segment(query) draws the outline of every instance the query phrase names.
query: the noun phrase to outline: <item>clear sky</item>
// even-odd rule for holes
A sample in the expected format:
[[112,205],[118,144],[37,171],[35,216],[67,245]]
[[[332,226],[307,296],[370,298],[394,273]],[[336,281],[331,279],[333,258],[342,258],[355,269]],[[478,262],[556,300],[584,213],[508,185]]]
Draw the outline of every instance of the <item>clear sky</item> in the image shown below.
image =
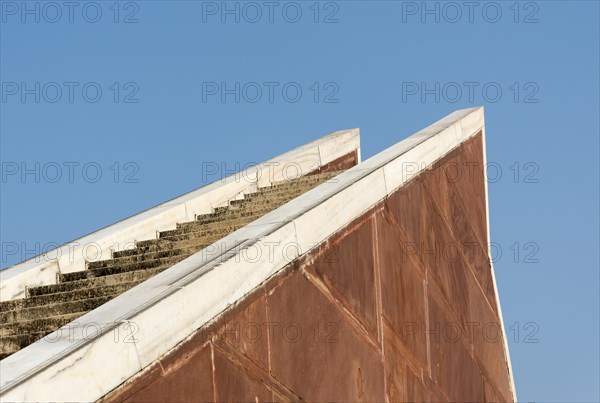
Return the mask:
[[217,179],[203,174],[212,162],[229,171],[248,163],[262,161],[335,130],[360,126],[363,158],[369,157],[458,108],[485,105],[488,161],[500,174],[489,178],[491,233],[495,247],[502,252],[495,264],[518,396],[521,401],[599,401],[599,28],[598,1],[478,2],[395,2],[391,1],[267,2],[134,1],[130,2],[1,2],[0,34],[2,195],[1,204],[2,268],[12,265],[47,245],[63,243]]

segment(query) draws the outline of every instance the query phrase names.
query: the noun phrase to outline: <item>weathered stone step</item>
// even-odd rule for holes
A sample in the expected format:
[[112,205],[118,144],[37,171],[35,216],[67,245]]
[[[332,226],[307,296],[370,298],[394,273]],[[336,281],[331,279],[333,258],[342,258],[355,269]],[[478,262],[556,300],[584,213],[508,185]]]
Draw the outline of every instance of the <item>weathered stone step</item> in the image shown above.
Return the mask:
[[87,270],[92,270],[144,262],[150,259],[157,259],[175,256],[186,253],[192,254],[205,247],[221,239],[224,236],[198,236],[180,240],[160,240],[152,245],[140,248],[137,254],[131,254],[101,261],[89,262]]
[[152,269],[162,266],[166,266],[169,267],[174,265],[189,256],[181,255],[168,257],[131,263],[91,270],[85,270],[77,272],[62,274],[59,277],[61,283],[63,283],[85,279],[108,276],[120,273]]
[[308,185],[314,187],[338,175],[341,171],[335,172],[330,172],[319,174],[304,176],[300,178],[288,180],[278,181],[271,184],[273,185],[260,189],[266,189],[269,191],[277,191],[283,188],[289,188]]
[[[177,240],[188,239],[188,236],[180,237],[180,235],[190,232],[203,231],[197,234],[197,236],[215,234],[213,235],[222,234],[224,236],[242,227],[252,221],[252,216],[247,217],[230,219],[224,216],[222,220],[211,222],[202,222],[202,218],[208,216],[214,217],[215,213],[211,213],[198,216],[197,221],[178,223],[176,229],[159,232],[159,238],[157,239],[138,241],[135,248],[122,251],[118,251],[113,254],[114,258],[132,255],[140,254],[140,251],[136,249],[156,245],[161,239]],[[235,200],[231,202],[232,205],[239,204],[245,204],[255,201],[267,200],[277,194],[281,194],[283,199],[287,201],[298,196],[311,188],[310,186],[305,189],[300,189],[290,196],[290,191],[283,186],[279,190],[271,191],[269,194],[265,193],[271,187],[262,188],[257,192],[247,194],[244,199]],[[223,206],[215,209],[219,217],[223,213],[228,210],[230,206]],[[329,178],[338,174],[327,173],[320,176],[322,182]],[[249,194],[252,198],[246,198]]]
[[257,193],[252,196],[242,199],[234,200],[230,202],[230,208],[236,208],[246,206],[250,204],[262,204],[267,201],[274,201],[283,200],[286,202],[291,200],[299,196],[313,187],[306,187],[308,188],[287,189],[280,194],[274,195],[261,193]]
[[83,316],[87,312],[77,312],[64,315],[52,317],[46,317],[34,320],[24,321],[15,323],[7,324],[0,326],[0,337],[15,336],[32,333],[43,333],[48,334],[56,330],[79,317]]
[[[163,240],[178,241],[188,240],[193,237],[197,237],[209,235],[220,235],[219,239],[242,227],[255,219],[254,214],[249,215],[241,218],[235,218],[229,219],[225,211],[232,211],[229,207],[219,208],[217,215],[213,213],[201,216],[199,220],[193,222],[179,223],[175,230],[160,231],[158,239],[147,240],[138,242],[135,248],[123,251],[115,252],[112,258],[118,258],[139,255],[151,251],[155,251],[165,249],[161,245]],[[289,193],[284,197],[273,199],[261,194],[258,195],[256,201],[261,202],[260,208],[257,212],[257,217],[296,197],[301,194],[305,190],[300,190],[297,195],[294,193]],[[220,218],[211,222],[207,222],[201,221],[203,217]],[[95,262],[89,267],[103,267]],[[242,199],[238,202],[248,202],[251,200],[244,200]],[[273,206],[267,209],[264,205],[270,205]],[[236,213],[232,212],[230,214],[236,217]],[[209,243],[215,243],[216,239]]]
[[[222,238],[255,220],[258,216],[251,215],[247,217],[227,219],[208,223],[204,223],[195,221],[180,223],[177,224],[177,229],[159,232],[159,238],[147,240],[138,241],[135,248],[113,253],[113,257],[119,257],[138,254],[145,248],[153,248],[162,242],[187,240],[195,237],[206,236],[214,236],[217,240]],[[262,210],[256,214],[265,214]]]
[[[74,273],[61,277],[61,281],[72,281],[75,279],[89,278],[102,276],[104,272],[125,267],[130,267],[137,264],[144,264],[151,261],[158,261],[163,259],[183,257],[188,257],[216,241],[209,238],[200,238],[196,239],[192,239],[176,242],[168,242],[162,245],[157,245],[151,249],[139,254],[95,263],[102,263],[102,265],[91,266],[84,272],[76,272],[76,275],[70,275]],[[86,272],[92,272],[94,273],[84,274]]]
[[286,181],[273,186],[259,189],[259,191],[245,195],[244,199],[232,200],[229,206],[218,207],[214,209],[213,213],[201,215],[197,217],[197,221],[204,221],[204,218],[208,218],[219,217],[236,208],[257,204],[270,203],[275,204],[284,203],[296,197],[322,183],[326,181],[331,175],[326,176],[313,179]]
[[264,187],[258,188],[256,191],[244,194],[244,199],[234,200],[235,201],[243,200],[251,197],[261,195],[269,195],[275,197],[279,196],[284,195],[292,191],[298,191],[301,189],[309,189],[313,188],[326,181],[326,177],[321,179],[312,179],[308,181],[299,181],[281,182],[274,186]]
[[[276,199],[279,198],[286,197],[290,199],[297,197],[302,194],[312,189],[321,183],[316,183],[315,186],[307,185],[288,187],[282,187],[281,189],[277,189],[265,188],[256,192],[250,193],[244,196],[249,200],[253,201],[268,198],[272,198]],[[232,200],[233,205],[238,204],[245,199],[241,199],[239,200]]]
[[223,213],[212,214],[200,216],[197,218],[197,222],[203,224],[218,222],[222,220],[249,217],[254,217],[256,219],[284,204],[287,201],[281,200],[277,201],[273,201],[267,204],[258,206],[253,205],[248,208],[242,208],[230,210]]
[[255,192],[248,194],[251,196],[259,194],[266,195],[277,195],[284,194],[291,191],[296,191],[302,189],[311,189],[317,186],[326,181],[325,179],[315,179],[308,181],[296,181],[289,183],[284,182],[273,186],[260,188]]
[[[193,237],[185,237],[182,235],[180,240],[174,240],[170,239],[164,240],[157,240],[157,242],[140,249],[137,253],[126,257],[137,261],[141,261],[145,260],[149,257],[153,256],[154,258],[172,256],[179,254],[176,250],[189,249],[192,254],[221,239],[223,236],[215,238],[205,236]],[[122,259],[123,257],[117,258]]]
[[2,352],[1,347],[2,349],[1,344],[3,343],[0,343],[0,361],[9,356],[13,354],[15,353],[13,352],[19,351],[16,349],[8,353]]
[[34,343],[42,338],[52,332],[46,333],[39,332],[41,333],[31,333],[22,335],[2,337],[0,341],[0,354],[1,360],[8,356],[29,345]]
[[234,223],[223,222],[224,226],[208,229],[200,223],[193,222],[184,224],[193,224],[195,225],[178,226],[178,229],[162,232],[161,231],[158,242],[173,241],[181,241],[201,237],[215,237],[220,239],[240,228],[247,224],[248,220]]
[[29,288],[28,294],[32,297],[55,293],[66,292],[104,286],[116,285],[131,282],[140,282],[161,272],[170,267],[168,264],[154,269],[142,270],[134,271],[106,276],[85,279],[49,285]]
[[142,280],[121,283],[110,285],[100,285],[95,287],[79,289],[63,292],[57,292],[8,301],[0,303],[0,312],[18,309],[24,309],[44,305],[90,298],[103,295],[121,293],[139,284]]
[[[206,230],[204,225],[201,222],[196,225],[187,225],[177,230],[169,231],[168,236],[162,236],[158,239],[143,241],[143,246],[133,253],[129,253],[129,255],[139,254],[157,250],[166,249],[188,243],[205,243],[204,240],[208,241],[208,245],[217,241],[257,219],[259,217],[253,216],[249,216],[238,219],[234,219],[230,222],[224,223],[225,227],[218,229]],[[198,242],[201,238],[204,242]],[[192,223],[184,223],[187,224],[194,224]]]
[[[183,232],[189,231],[190,227],[197,227],[202,225],[206,225],[208,230],[218,224],[226,225],[233,220],[228,218],[224,213],[228,211],[236,210],[243,206],[249,208],[255,208],[252,206],[257,205],[264,208],[267,205],[273,205],[273,209],[278,205],[284,204],[304,193],[313,187],[307,187],[292,191],[284,188],[276,193],[282,195],[278,198],[271,194],[266,194],[261,191],[249,194],[244,199],[234,200],[230,202],[230,206],[215,209],[216,214],[212,213],[201,215],[197,217],[196,221],[177,224],[177,229],[159,233],[163,236],[169,236]],[[204,218],[213,218],[220,217],[222,221],[205,222]],[[248,197],[250,195],[253,197]]]
[[325,181],[307,184],[287,187],[282,185],[280,188],[262,188],[255,192],[249,193],[245,195],[244,199],[232,200],[230,204],[236,205],[244,202],[246,199],[252,201],[257,201],[268,198],[274,198],[287,197],[291,199],[297,197],[306,192],[325,182]]
[[268,187],[271,188],[281,186],[305,183],[321,182],[327,180],[327,179],[337,175],[343,171],[336,171],[332,172],[319,173],[310,175],[306,175],[296,178],[286,179],[274,182]]
[[0,324],[6,324],[39,319],[51,316],[58,316],[72,313],[89,311],[107,302],[111,299],[118,295],[106,295],[99,297],[53,304],[35,307],[18,310],[14,310],[0,313]]
[[245,217],[237,219],[229,219],[218,222],[210,223],[207,224],[196,221],[181,223],[177,224],[177,229],[160,237],[163,239],[170,239],[189,232],[204,232],[209,233],[222,231],[228,234],[244,226],[253,221],[254,218],[250,217]]

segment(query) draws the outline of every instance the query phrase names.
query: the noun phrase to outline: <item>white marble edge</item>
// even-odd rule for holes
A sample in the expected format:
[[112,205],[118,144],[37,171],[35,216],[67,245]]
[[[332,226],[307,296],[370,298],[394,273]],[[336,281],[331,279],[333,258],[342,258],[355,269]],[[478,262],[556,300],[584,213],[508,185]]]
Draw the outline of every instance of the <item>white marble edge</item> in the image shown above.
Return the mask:
[[[267,186],[272,175],[276,181],[282,173],[276,170],[287,164],[296,166],[302,170],[303,175],[352,151],[360,149],[360,138],[359,129],[349,129],[333,132],[264,162],[248,168],[241,173],[233,174],[134,215],[48,251],[44,255],[39,255],[0,271],[0,302],[25,297],[25,287],[52,284],[56,282],[57,274],[71,272],[85,269],[84,246],[91,245],[98,246],[102,254],[95,260],[110,258],[115,243],[120,246],[119,250],[132,246],[135,241],[153,238],[158,230],[175,229],[176,223],[193,220],[195,215],[210,212],[212,208],[222,205],[244,193],[254,191],[258,185]],[[270,175],[261,175],[256,172],[268,172]],[[51,260],[44,256],[57,257]],[[333,143],[338,147],[330,147]]]
[[[291,259],[307,252],[345,226],[406,182],[390,180],[391,171],[385,169],[406,157],[425,162],[424,169],[483,128],[483,108],[473,108],[455,112],[324,184],[308,192],[139,285],[78,319],[82,323],[136,323],[147,337],[141,337],[136,346],[140,369],[147,366],[252,290],[290,262],[285,259],[239,263],[240,255],[252,245],[280,245],[282,239],[297,244],[297,253],[292,250]],[[43,375],[61,374],[66,377],[70,371],[66,365],[70,356],[87,345],[95,343],[95,339],[85,341],[73,351],[63,355],[55,345],[49,352],[40,344],[31,345],[0,362],[0,370],[9,377],[3,377],[0,387],[0,399],[5,400],[23,398],[26,385]],[[111,381],[106,388],[74,396],[83,400],[95,400],[112,390]],[[128,374],[119,373],[119,379],[132,377],[138,370],[126,361],[121,369]],[[68,341],[60,341],[64,353],[69,350]],[[89,363],[89,376],[94,377],[93,363]],[[472,123],[460,125],[465,118]],[[157,338],[156,334],[167,334],[162,338]],[[354,202],[347,203],[348,197],[352,197]]]

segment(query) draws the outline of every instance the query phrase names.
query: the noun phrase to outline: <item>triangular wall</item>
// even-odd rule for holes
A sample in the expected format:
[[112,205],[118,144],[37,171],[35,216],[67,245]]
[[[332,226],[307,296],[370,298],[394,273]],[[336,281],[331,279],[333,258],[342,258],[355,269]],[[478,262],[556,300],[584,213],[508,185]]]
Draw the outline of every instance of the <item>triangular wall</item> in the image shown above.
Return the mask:
[[204,328],[109,396],[108,401],[160,401],[189,399],[227,401],[233,400],[384,401],[513,401],[501,324],[498,314],[493,276],[487,252],[487,231],[482,136],[480,132],[443,157],[432,169],[424,171],[345,227],[318,248],[294,262],[237,304],[208,328]]

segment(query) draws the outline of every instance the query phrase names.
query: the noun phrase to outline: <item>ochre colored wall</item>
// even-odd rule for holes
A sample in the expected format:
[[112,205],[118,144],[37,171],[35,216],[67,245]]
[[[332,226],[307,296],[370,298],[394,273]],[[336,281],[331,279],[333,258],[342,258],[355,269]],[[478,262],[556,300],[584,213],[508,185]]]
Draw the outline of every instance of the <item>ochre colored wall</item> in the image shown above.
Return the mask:
[[487,249],[487,239],[481,133],[448,155],[432,169],[416,178],[359,218],[307,256],[295,262],[226,312],[217,321],[200,330],[169,353],[106,397],[110,401],[261,401],[278,400],[343,401],[509,401],[511,395]]
[[349,169],[359,163],[358,158],[358,152],[359,151],[355,150],[332,161],[321,166],[308,174],[308,175],[321,174],[319,173],[331,172]]

